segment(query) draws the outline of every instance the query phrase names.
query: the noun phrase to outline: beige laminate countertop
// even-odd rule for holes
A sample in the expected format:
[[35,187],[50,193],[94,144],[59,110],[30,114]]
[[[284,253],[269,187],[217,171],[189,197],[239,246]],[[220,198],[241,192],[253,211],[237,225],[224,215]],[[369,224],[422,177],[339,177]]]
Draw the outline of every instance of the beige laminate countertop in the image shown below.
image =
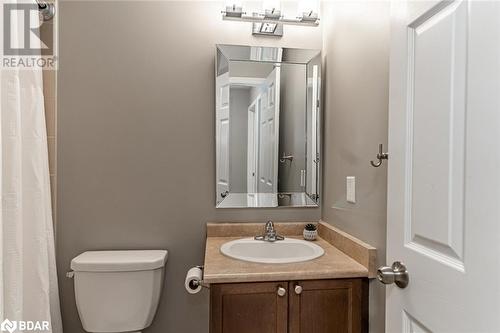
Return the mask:
[[[209,236],[206,240],[206,246],[204,268],[204,284],[225,283],[296,280],[347,278],[368,277],[370,276],[368,268],[362,265],[352,258],[322,238],[319,238],[314,242],[325,250],[325,255],[310,261],[305,262],[282,264],[267,264],[247,262],[231,258],[224,255],[220,252],[221,245],[229,241],[241,238],[241,236],[237,237],[213,237]],[[290,236],[288,237],[301,239],[301,236]]]

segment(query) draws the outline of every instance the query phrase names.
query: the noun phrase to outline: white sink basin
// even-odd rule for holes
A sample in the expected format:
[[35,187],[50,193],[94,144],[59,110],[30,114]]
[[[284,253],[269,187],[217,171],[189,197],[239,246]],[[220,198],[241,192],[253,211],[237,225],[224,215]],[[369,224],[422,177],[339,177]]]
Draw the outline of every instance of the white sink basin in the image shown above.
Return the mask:
[[260,263],[290,263],[308,261],[319,257],[324,254],[323,248],[311,242],[297,239],[287,238],[284,240],[273,242],[262,241],[251,238],[245,238],[232,241],[223,244],[220,249],[223,254],[229,257],[245,261]]

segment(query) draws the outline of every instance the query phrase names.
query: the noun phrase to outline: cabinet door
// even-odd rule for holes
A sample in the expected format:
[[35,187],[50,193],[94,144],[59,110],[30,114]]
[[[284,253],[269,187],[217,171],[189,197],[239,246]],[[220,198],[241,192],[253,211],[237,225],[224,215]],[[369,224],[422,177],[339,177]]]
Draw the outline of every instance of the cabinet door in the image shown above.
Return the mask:
[[289,283],[289,300],[290,304],[289,321],[289,333],[359,333],[368,331],[367,324],[367,295],[368,287],[366,279],[339,279],[335,280],[298,281]]
[[[210,331],[212,333],[287,333],[288,303],[288,282],[266,282],[264,283],[248,283],[226,284],[217,284],[211,285],[210,298],[211,296]],[[278,293],[279,288],[283,288],[281,291],[281,297]]]

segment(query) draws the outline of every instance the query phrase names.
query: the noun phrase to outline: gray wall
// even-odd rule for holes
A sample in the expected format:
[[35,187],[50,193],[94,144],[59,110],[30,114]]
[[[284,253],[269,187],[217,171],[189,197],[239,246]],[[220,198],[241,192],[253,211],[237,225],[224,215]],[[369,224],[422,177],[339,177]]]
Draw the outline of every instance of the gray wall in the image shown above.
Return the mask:
[[214,59],[216,43],[264,45],[278,45],[319,49],[322,43],[321,28],[286,27],[283,39],[256,38],[251,36],[251,25],[222,21],[220,15],[222,2],[86,1],[62,1],[59,6],[60,28],[60,69],[58,73],[58,216],[57,255],[65,333],[82,333],[74,302],[73,281],[64,277],[72,258],[85,250],[166,248],[170,251],[167,265],[165,287],[154,325],[145,333],[202,333],[208,331],[208,292],[190,296],[182,289],[184,276],[189,267],[204,262],[205,222],[212,220],[317,220],[320,216],[320,209],[262,209],[256,210],[214,209],[214,185],[215,165],[214,136]]
[[[389,44],[390,2],[352,2],[329,2],[323,7],[324,39],[323,49],[325,68],[325,78],[324,171],[322,216],[324,220],[378,248],[378,264],[385,264],[386,224],[386,184],[387,162],[381,168],[373,168],[368,162],[376,156],[379,142],[387,146]],[[384,332],[385,288],[374,279],[370,286],[370,332]],[[356,176],[356,204],[346,203],[346,176]]]
[[229,111],[230,115],[229,122],[230,122],[229,129],[229,191],[233,193],[247,193],[247,167],[248,137],[248,108],[250,105],[250,88],[234,87],[230,87],[230,106]]
[[306,106],[306,93],[307,89],[306,74],[307,65],[297,64],[281,64],[280,99],[279,138],[279,156],[288,155],[294,155],[293,161],[279,162],[278,175],[278,192],[305,192],[305,187],[300,187],[300,171],[306,168]]

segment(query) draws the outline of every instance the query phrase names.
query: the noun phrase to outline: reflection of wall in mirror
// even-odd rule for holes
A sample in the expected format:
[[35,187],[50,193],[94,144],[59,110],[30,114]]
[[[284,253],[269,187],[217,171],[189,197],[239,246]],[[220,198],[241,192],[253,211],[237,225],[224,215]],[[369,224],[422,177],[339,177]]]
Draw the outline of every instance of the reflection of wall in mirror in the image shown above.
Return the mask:
[[229,137],[230,175],[229,173],[230,184],[229,189],[230,193],[247,193],[247,136],[243,134],[248,132],[247,115],[250,102],[250,88],[241,86],[231,86],[230,93],[230,128]]
[[304,185],[303,175],[306,169],[306,114],[305,110],[306,102],[306,66],[302,64],[286,64],[281,64],[281,99],[279,145],[279,156],[289,155],[293,155],[293,160],[282,160],[279,164],[279,175],[278,192],[304,192],[305,188]]

